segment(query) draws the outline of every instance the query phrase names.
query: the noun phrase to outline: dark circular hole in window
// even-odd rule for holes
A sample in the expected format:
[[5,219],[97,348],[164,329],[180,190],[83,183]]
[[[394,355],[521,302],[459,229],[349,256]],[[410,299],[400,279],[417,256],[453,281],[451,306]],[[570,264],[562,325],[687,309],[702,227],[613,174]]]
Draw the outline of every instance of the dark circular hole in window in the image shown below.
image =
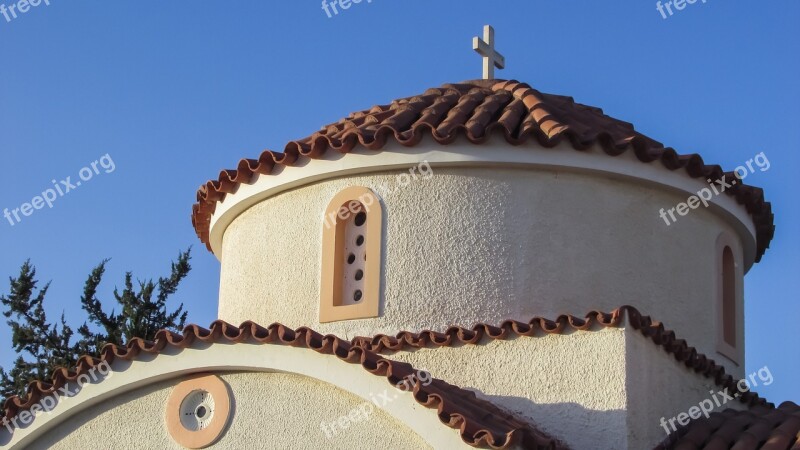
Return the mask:
[[196,415],[197,417],[202,419],[206,414],[207,412],[206,408],[203,406],[199,406],[196,411]]
[[356,226],[360,227],[361,226],[365,223],[366,219],[366,214],[365,212],[361,212],[356,215],[355,220],[354,222]]
[[363,277],[364,275],[363,270],[357,270],[357,272],[355,274],[355,280],[358,281],[359,281],[364,278]]
[[348,264],[353,264],[355,261],[356,257],[355,255],[351,253],[348,257],[347,260]]
[[356,239],[356,245],[359,246],[363,245],[364,241],[365,240],[363,235],[359,235]]
[[356,290],[353,297],[356,302],[360,301],[362,298],[363,294],[361,290]]

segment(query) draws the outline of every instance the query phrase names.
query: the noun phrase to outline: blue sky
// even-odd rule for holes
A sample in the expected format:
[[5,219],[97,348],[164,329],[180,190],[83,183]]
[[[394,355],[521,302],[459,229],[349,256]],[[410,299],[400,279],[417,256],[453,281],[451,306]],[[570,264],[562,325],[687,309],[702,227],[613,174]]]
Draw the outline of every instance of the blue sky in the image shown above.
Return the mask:
[[[770,251],[746,278],[747,371],[769,366],[775,382],[757,390],[771,401],[799,400],[800,347],[799,250],[797,189],[795,185],[800,137],[800,30],[800,1],[761,2],[736,0],[698,2],[664,20],[652,0],[581,1],[374,0],[357,4],[329,19],[317,1],[158,2],[152,1],[49,0],[8,22],[0,15],[0,158],[5,186],[0,192],[0,208],[15,208],[52,186],[51,180],[78,179],[78,171],[107,153],[116,165],[112,173],[99,172],[72,192],[13,226],[0,221],[0,277],[16,276],[21,262],[30,257],[43,280],[52,280],[48,310],[53,318],[63,310],[74,325],[84,318],[78,301],[89,270],[104,258],[111,258],[103,290],[107,302],[127,269],[144,279],[165,274],[178,251],[194,244],[194,269],[175,298],[188,306],[191,322],[207,325],[216,317],[219,263],[195,238],[189,217],[197,186],[244,157],[255,157],[265,148],[282,150],[286,141],[304,136],[350,112],[420,92],[443,83],[479,78],[481,65],[469,42],[487,22],[496,27],[498,46],[508,63],[496,76],[522,80],[542,91],[573,96],[579,102],[604,108],[607,114],[634,123],[638,130],[684,153],[696,152],[730,170],[763,151],[771,163],[770,171],[751,174],[748,183],[763,187],[775,213],[777,229]],[[7,328],[0,326],[0,363],[10,362]]]

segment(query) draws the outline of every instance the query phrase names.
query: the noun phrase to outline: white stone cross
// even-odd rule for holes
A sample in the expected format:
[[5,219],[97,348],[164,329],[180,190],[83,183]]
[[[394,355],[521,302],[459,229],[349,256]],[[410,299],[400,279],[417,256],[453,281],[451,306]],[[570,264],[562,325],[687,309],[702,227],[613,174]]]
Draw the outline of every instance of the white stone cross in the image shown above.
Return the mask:
[[502,69],[505,67],[505,60],[503,56],[494,49],[494,30],[492,26],[486,25],[484,29],[483,41],[478,37],[473,37],[473,49],[483,57],[483,79],[494,79],[494,71],[495,67]]

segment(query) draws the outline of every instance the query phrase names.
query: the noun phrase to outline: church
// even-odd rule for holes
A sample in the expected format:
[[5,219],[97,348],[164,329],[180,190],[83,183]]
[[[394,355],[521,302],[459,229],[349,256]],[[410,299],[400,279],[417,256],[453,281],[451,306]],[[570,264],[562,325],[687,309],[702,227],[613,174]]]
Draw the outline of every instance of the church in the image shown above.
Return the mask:
[[[493,31],[488,25],[472,46],[483,58],[483,79],[451,83],[351,114],[285,146],[282,152],[265,151],[256,159],[245,159],[199,188],[191,219],[198,238],[220,261],[219,320],[206,327],[190,325],[180,333],[161,331],[152,343],[136,339],[124,346],[106,346],[98,358],[83,357],[78,365],[30,387],[27,397],[6,399],[0,412],[1,448],[228,449],[424,449],[800,449],[800,406],[790,402],[776,406],[754,392],[772,380],[768,368],[746,373],[743,277],[764,256],[774,232],[773,213],[761,190],[695,154],[681,154],[594,107],[578,104],[570,97],[543,93],[523,82],[494,78],[505,59],[495,50]],[[719,179],[728,185],[701,204],[698,195]],[[667,224],[660,212],[673,210],[679,220]]]

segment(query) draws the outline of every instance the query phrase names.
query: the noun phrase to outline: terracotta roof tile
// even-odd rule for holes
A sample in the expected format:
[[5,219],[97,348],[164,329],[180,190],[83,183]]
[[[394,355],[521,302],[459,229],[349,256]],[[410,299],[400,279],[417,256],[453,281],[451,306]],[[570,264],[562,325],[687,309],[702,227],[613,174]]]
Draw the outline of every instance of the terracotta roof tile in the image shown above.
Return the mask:
[[[279,324],[273,324],[265,328],[249,321],[237,327],[217,320],[207,329],[194,325],[187,326],[182,334],[160,331],[152,343],[135,338],[126,346],[106,345],[98,358],[82,357],[74,368],[57,370],[50,383],[32,382],[25,398],[12,397],[4,401],[0,416],[11,418],[95,367],[104,361],[111,363],[118,358],[128,361],[136,359],[141,354],[157,354],[169,347],[186,348],[196,341],[207,343],[254,343],[296,346],[335,356],[349,363],[357,363],[373,374],[386,377],[393,385],[409,375],[415,380],[414,398],[426,407],[436,408],[441,422],[460,430],[462,439],[472,447],[507,448],[518,444],[526,448],[565,448],[563,444],[539,431],[535,427],[485,400],[477,398],[473,392],[436,380],[428,386],[421,385],[412,366],[383,357],[381,353],[417,348],[477,344],[484,339],[507,339],[519,336],[532,337],[578,330],[586,331],[606,327],[622,327],[627,323],[695,372],[711,379],[719,386],[736,390],[736,380],[725,372],[724,368],[675,336],[674,332],[630,306],[623,306],[609,313],[592,311],[583,318],[564,314],[552,320],[536,316],[527,322],[508,320],[497,326],[480,323],[471,328],[451,327],[444,332],[423,331],[418,333],[403,331],[394,336],[359,337],[346,341],[332,335],[322,335],[306,327],[292,329]],[[713,414],[704,426],[694,424],[673,434],[661,448],[730,448],[729,443],[736,442],[741,449],[749,448],[745,444],[756,439],[777,443],[785,441],[794,443],[793,450],[800,449],[795,441],[800,425],[800,413],[796,404],[783,404],[779,410],[752,391],[739,396],[740,401],[754,408],[747,414],[731,410]],[[790,447],[762,447],[768,449]]]
[[418,372],[410,364],[391,360],[332,335],[324,336],[308,328],[292,329],[276,323],[265,328],[251,322],[246,322],[238,327],[217,320],[207,329],[194,325],[187,326],[181,334],[161,330],[152,342],[134,338],[127,346],[106,345],[102,350],[100,358],[82,357],[76,366],[70,370],[63,368],[56,371],[50,383],[34,382],[29,385],[26,398],[12,397],[4,401],[0,422],[4,417],[11,419],[24,410],[28,410],[43,398],[53,393],[105,361],[109,364],[118,359],[129,361],[136,360],[141,354],[158,354],[168,348],[187,348],[197,341],[208,344],[215,343],[254,343],[292,346],[310,349],[322,354],[331,355],[349,363],[358,364],[374,375],[386,377],[393,387],[405,379],[413,381],[413,397],[419,403],[429,408],[435,408],[442,423],[459,430],[462,440],[473,447],[499,449],[521,446],[527,449],[563,449],[568,448],[558,441],[537,430],[533,425],[517,418],[488,401],[480,399],[472,392],[436,379],[425,385],[416,377]]
[[[683,169],[690,177],[716,180],[725,175],[733,178],[733,172],[724,172],[719,165],[707,165],[698,154],[681,155],[656,141],[635,131],[631,124],[604,115],[601,109],[575,103],[571,97],[545,94],[517,81],[477,80],[430,89],[421,95],[397,100],[389,104],[354,113],[308,137],[287,143],[283,153],[264,151],[257,160],[242,159],[235,170],[223,170],[217,179],[209,181],[197,191],[197,203],[193,206],[192,221],[198,236],[208,247],[210,219],[218,202],[223,200],[226,194],[235,192],[240,183],[251,184],[255,174],[270,174],[276,165],[292,166],[301,157],[320,158],[329,150],[349,154],[357,145],[372,150],[381,150],[390,139],[406,146],[415,146],[426,134],[442,145],[453,143],[460,135],[475,144],[484,143],[493,133],[501,133],[509,144],[518,145],[533,140],[546,147],[553,147],[566,140],[578,151],[598,143],[609,156],[617,156],[631,150],[641,162],[649,163],[657,160],[669,170]],[[743,205],[754,220],[757,242],[756,262],[760,260],[774,234],[773,216],[770,203],[765,202],[762,189],[739,183],[725,191]]]
[[718,449],[747,450],[800,450],[800,406],[792,402],[785,402],[777,408],[757,407],[744,411],[727,410],[711,414],[708,419],[699,419],[673,433],[656,448],[659,450],[714,450]]
[[[378,335],[371,337],[357,337],[351,340],[352,344],[380,354],[388,351],[397,351],[411,348],[440,347],[461,344],[476,344],[483,339],[507,339],[517,336],[540,336],[546,334],[561,334],[568,330],[588,330],[599,327],[622,327],[626,319],[628,324],[648,338],[690,369],[712,380],[720,387],[727,388],[732,392],[738,392],[737,384],[738,380],[726,373],[725,368],[687,344],[685,340],[677,338],[674,331],[666,329],[662,323],[651,319],[631,306],[623,306],[609,313],[593,311],[582,318],[570,315],[562,315],[553,320],[540,317],[535,317],[527,322],[508,320],[497,326],[480,323],[471,328],[451,327],[441,333],[427,330],[417,333],[402,331],[394,336]],[[770,405],[754,392],[745,392],[738,399],[747,405]]]

